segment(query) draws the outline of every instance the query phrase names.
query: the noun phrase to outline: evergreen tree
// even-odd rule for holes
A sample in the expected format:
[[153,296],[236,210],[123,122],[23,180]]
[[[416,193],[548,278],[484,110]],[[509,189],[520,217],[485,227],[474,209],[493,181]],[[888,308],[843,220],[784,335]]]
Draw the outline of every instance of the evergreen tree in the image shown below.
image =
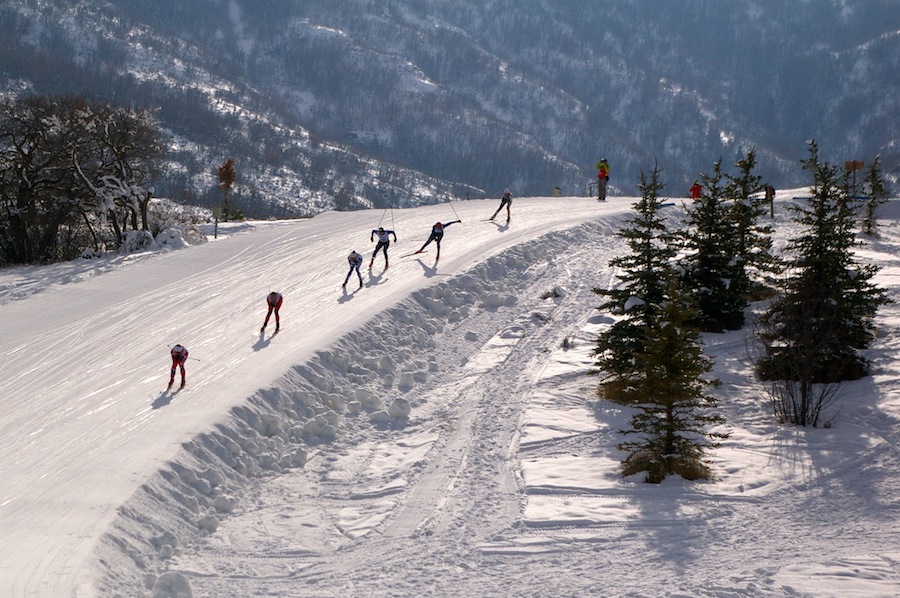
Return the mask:
[[725,419],[711,411],[716,407],[716,400],[704,392],[704,388],[717,383],[702,378],[712,367],[711,361],[703,355],[699,342],[699,331],[689,323],[696,318],[693,300],[681,290],[679,280],[671,275],[668,280],[666,298],[657,308],[657,321],[645,328],[644,350],[635,357],[640,370],[635,386],[635,395],[641,399],[634,406],[636,410],[630,421],[631,428],[622,432],[631,439],[618,444],[617,448],[628,453],[622,464],[623,476],[646,472],[645,482],[660,483],[667,475],[676,474],[688,480],[707,479],[712,476],[705,455],[708,450],[717,447],[726,434],[708,430],[712,426],[723,424]]
[[598,390],[602,396],[616,401],[629,402],[631,393],[631,381],[638,375],[635,362],[635,354],[644,351],[645,329],[654,318],[654,311],[665,296],[665,282],[673,271],[672,261],[676,253],[675,238],[669,231],[660,211],[662,202],[658,193],[665,186],[660,182],[658,165],[654,167],[649,180],[641,170],[638,187],[642,196],[635,206],[635,214],[628,226],[617,232],[630,248],[630,253],[610,260],[609,265],[620,274],[619,283],[609,289],[592,289],[596,293],[608,299],[598,307],[618,317],[617,321],[599,337],[594,353],[597,367],[607,374],[607,380],[603,382]]
[[888,192],[881,171],[880,156],[876,156],[864,179],[864,184],[868,194],[868,198],[864,206],[864,210],[862,222],[862,232],[867,235],[873,237],[877,237],[877,225],[876,212],[878,207],[887,201]]
[[789,262],[789,275],[783,282],[781,295],[764,315],[759,335],[764,351],[756,370],[763,380],[792,380],[801,385],[797,397],[801,407],[792,410],[797,415],[786,414],[786,419],[801,425],[816,425],[819,411],[813,385],[857,379],[867,374],[868,363],[861,353],[873,339],[873,320],[878,307],[887,301],[885,294],[870,281],[878,269],[872,265],[861,266],[854,261],[853,248],[858,245],[855,237],[853,206],[837,168],[819,160],[816,142],[810,142],[810,156],[803,165],[813,176],[812,198],[809,205],[796,207],[796,220],[806,231],[788,244],[788,252],[795,256]]
[[218,188],[222,191],[223,197],[223,201],[221,209],[221,220],[226,221],[235,216],[233,208],[230,202],[230,196],[236,177],[235,162],[233,158],[229,158],[223,164],[218,167]]
[[755,149],[750,149],[744,157],[736,162],[737,175],[727,175],[728,181],[725,187],[725,196],[731,199],[730,220],[734,228],[735,254],[739,267],[736,277],[729,282],[733,291],[745,295],[749,301],[766,293],[765,288],[771,282],[771,274],[778,270],[778,263],[772,254],[771,227],[760,223],[762,217],[766,212],[766,200],[758,194],[764,188],[761,177],[754,172],[757,162]]
[[682,261],[683,271],[682,278],[686,289],[690,289],[697,303],[698,313],[696,324],[705,332],[719,332],[738,329],[744,324],[744,309],[747,303],[746,285],[735,284],[743,277],[742,261],[735,258],[738,248],[737,238],[730,220],[730,211],[723,197],[721,159],[714,164],[712,175],[701,174],[703,190],[699,199],[687,209],[689,228],[684,233],[687,254]]
[[648,180],[642,171],[639,182],[641,197],[635,207],[636,214],[629,225],[619,233],[631,250],[630,254],[610,260],[610,266],[620,271],[620,284],[608,290],[593,289],[609,299],[600,307],[618,316],[617,321],[598,338],[594,362],[607,376],[598,389],[600,395],[611,400],[632,405],[636,409],[629,429],[622,432],[635,437],[617,446],[627,453],[622,469],[624,475],[647,471],[646,481],[655,483],[674,473],[689,479],[709,478],[710,471],[702,456],[718,435],[706,431],[707,426],[722,422],[721,418],[703,411],[714,406],[714,401],[702,392],[709,383],[701,378],[712,366],[703,355],[698,342],[699,331],[690,323],[698,317],[692,298],[683,291],[673,263],[677,248],[661,212],[659,169],[655,166]]

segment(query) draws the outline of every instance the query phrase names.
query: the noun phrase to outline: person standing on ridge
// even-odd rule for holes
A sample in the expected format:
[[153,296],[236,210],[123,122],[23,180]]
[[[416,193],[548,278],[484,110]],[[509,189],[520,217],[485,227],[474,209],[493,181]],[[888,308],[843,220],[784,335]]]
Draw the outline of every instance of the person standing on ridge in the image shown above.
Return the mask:
[[697,179],[695,179],[693,184],[690,188],[690,197],[693,199],[700,199],[702,195],[702,188]]
[[507,212],[507,217],[506,224],[509,224],[511,216],[510,212],[512,199],[510,190],[508,188],[503,191],[500,205],[495,212],[489,219],[489,220],[493,221],[496,216],[503,208],[505,205]]
[[396,233],[392,230],[386,230],[382,227],[380,227],[376,230],[372,230],[370,237],[370,242],[374,240],[374,236],[377,234],[378,238],[378,242],[373,253],[370,261],[369,268],[371,270],[373,266],[375,258],[380,250],[383,252],[385,263],[385,269],[389,268],[388,255],[387,251],[390,244],[390,237],[392,234],[396,243],[397,239]]
[[180,344],[176,344],[170,351],[172,362],[168,387],[169,390],[173,385],[177,367],[180,367],[181,379],[181,383],[180,388],[184,388],[186,383],[185,368],[185,363],[188,357],[189,353],[187,348]]
[[275,332],[277,333],[280,329],[280,320],[279,311],[283,301],[283,294],[274,291],[267,294],[266,301],[268,309],[263,326],[259,332],[264,333],[265,329],[269,322],[270,317],[274,311],[276,325]]
[[359,288],[362,288],[363,284],[360,268],[363,262],[363,257],[354,250],[349,255],[347,259],[350,267],[344,282],[342,286],[345,288],[350,277],[355,270],[359,280]]
[[597,163],[598,173],[598,201],[606,201],[607,187],[609,179],[609,164],[605,158],[602,158],[600,162]]
[[419,250],[414,254],[421,254],[428,245],[433,241],[436,243],[437,250],[436,261],[438,261],[440,256],[440,244],[444,233],[444,229],[455,223],[461,223],[461,220],[456,220],[446,223],[437,222],[433,227],[430,235],[427,240]]

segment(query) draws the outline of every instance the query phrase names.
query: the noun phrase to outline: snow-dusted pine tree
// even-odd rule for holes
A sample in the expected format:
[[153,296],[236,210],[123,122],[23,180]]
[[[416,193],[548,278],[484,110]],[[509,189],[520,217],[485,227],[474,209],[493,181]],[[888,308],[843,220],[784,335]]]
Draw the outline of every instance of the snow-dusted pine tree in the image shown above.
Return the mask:
[[857,264],[852,249],[857,246],[854,210],[839,169],[819,160],[816,142],[810,142],[810,156],[804,163],[804,169],[809,170],[813,178],[812,197],[809,204],[795,208],[796,220],[806,231],[788,244],[788,252],[792,255],[779,297],[761,319],[759,335],[764,351],[756,366],[762,380],[789,380],[797,383],[789,391],[795,398],[789,402],[787,412],[779,414],[787,421],[801,425],[816,425],[821,411],[821,395],[815,385],[857,379],[867,374],[868,362],[862,354],[873,338],[873,320],[878,307],[887,302],[884,292],[870,281],[877,271],[875,266]]
[[744,309],[747,304],[746,285],[738,282],[746,279],[743,266],[745,261],[737,258],[738,245],[733,222],[729,218],[731,212],[722,187],[723,176],[720,159],[714,164],[712,174],[701,174],[703,188],[700,198],[687,208],[687,228],[683,234],[686,253],[682,261],[682,280],[685,287],[694,297],[697,303],[698,313],[696,324],[705,332],[719,332],[738,329],[744,324]]
[[762,217],[767,213],[767,201],[758,193],[764,189],[761,176],[755,173],[757,161],[755,149],[751,149],[735,165],[737,173],[733,175],[726,175],[727,181],[724,191],[725,195],[731,202],[729,220],[733,229],[732,233],[736,246],[734,250],[738,266],[737,275],[730,283],[734,291],[742,294],[749,300],[757,299],[768,294],[772,281],[772,275],[779,270],[779,263],[772,254],[771,226],[762,222]]
[[629,438],[616,446],[628,454],[622,462],[622,473],[627,476],[646,471],[645,482],[660,483],[667,475],[676,474],[687,480],[707,479],[712,476],[705,453],[719,445],[718,441],[728,436],[723,432],[710,429],[724,423],[724,419],[715,412],[716,400],[705,392],[705,388],[718,382],[703,379],[712,367],[711,361],[704,356],[699,341],[699,332],[691,322],[697,316],[692,298],[681,290],[680,281],[671,274],[667,283],[666,298],[656,308],[656,322],[645,329],[644,350],[634,357],[639,372],[634,381],[635,413],[631,416],[630,428],[622,432]]
[[660,190],[665,186],[659,181],[659,166],[655,166],[649,178],[641,171],[638,186],[642,196],[635,206],[635,214],[628,225],[617,234],[626,241],[631,253],[610,260],[609,264],[618,274],[619,280],[608,289],[594,288],[594,292],[607,299],[597,308],[617,316],[616,322],[599,337],[597,346],[594,351],[595,363],[605,377],[598,390],[601,396],[615,401],[630,402],[633,391],[632,383],[639,374],[635,361],[635,354],[644,350],[646,328],[655,318],[655,311],[666,295],[666,281],[673,272],[672,261],[676,254],[675,236],[668,230],[661,208]]
[[880,155],[876,157],[868,170],[864,180],[864,186],[868,194],[863,210],[862,227],[862,232],[871,237],[878,237],[876,212],[878,207],[887,201],[888,195],[887,188],[881,170],[881,164]]
[[609,310],[618,320],[598,338],[594,362],[605,377],[597,390],[601,397],[629,405],[635,410],[630,429],[622,431],[629,439],[618,446],[627,453],[622,470],[625,475],[647,472],[647,482],[659,482],[671,473],[689,479],[709,478],[710,472],[703,456],[718,435],[707,431],[709,426],[723,421],[711,412],[715,402],[702,391],[710,382],[701,378],[712,367],[699,346],[699,333],[693,322],[698,315],[692,297],[684,292],[673,265],[677,248],[661,211],[659,169],[655,166],[648,180],[642,171],[639,183],[641,198],[635,206],[636,215],[619,234],[626,241],[632,253],[611,260],[609,264],[620,272],[618,284],[609,289],[593,289],[608,299],[599,309]]

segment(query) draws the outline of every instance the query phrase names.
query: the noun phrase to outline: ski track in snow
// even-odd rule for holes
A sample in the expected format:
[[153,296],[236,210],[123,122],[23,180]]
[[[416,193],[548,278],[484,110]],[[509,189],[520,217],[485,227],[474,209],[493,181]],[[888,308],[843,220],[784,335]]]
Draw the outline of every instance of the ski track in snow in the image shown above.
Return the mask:
[[[388,293],[392,276],[401,277],[402,267],[373,271],[361,293],[384,285],[386,310],[339,324],[335,344],[299,352],[288,372],[234,407],[209,431],[192,437],[118,509],[94,555],[99,596],[150,595],[173,598],[180,589],[196,597],[291,596],[709,596],[894,596],[900,587],[899,522],[883,516],[900,492],[900,478],[883,475],[900,456],[900,403],[892,413],[874,401],[846,410],[841,423],[854,434],[799,430],[775,426],[747,377],[745,331],[705,336],[708,351],[718,356],[713,374],[724,382],[719,396],[734,398],[721,406],[733,437],[713,454],[720,478],[705,484],[670,479],[656,487],[618,476],[616,444],[629,416],[622,407],[592,400],[597,379],[585,376],[597,331],[610,323],[590,288],[613,284],[607,261],[622,250],[616,214],[503,249],[450,278],[454,227],[448,230],[441,269],[435,269],[428,256],[407,258],[432,284],[403,297]],[[224,347],[196,384],[202,388],[249,364],[228,353],[251,345],[255,354],[270,354],[283,338],[336,305],[352,308],[357,296],[336,291],[307,299],[298,312],[290,311],[290,295],[322,281],[297,275],[292,263],[313,257],[314,248],[298,249],[296,228],[266,242],[278,248],[268,269],[252,270],[253,246],[232,256],[230,268],[255,272],[250,285],[287,289],[282,334],[257,336],[250,325],[245,347]],[[210,278],[198,274],[155,292],[151,301],[174,302],[174,310],[188,310]],[[900,343],[884,335],[873,351],[873,375],[898,383],[893,360]],[[114,343],[116,326],[128,324],[130,310],[124,306],[107,319],[110,331],[98,333],[92,318],[71,322],[64,339],[86,332]],[[226,289],[209,288],[211,307],[256,322],[260,302],[235,305]],[[150,425],[156,412],[188,407],[193,387],[134,415],[124,429]],[[895,254],[900,233],[895,222],[869,250]],[[196,338],[215,337],[216,320],[198,321]],[[86,417],[76,405],[43,425],[58,426],[67,417]],[[312,235],[342,235],[340,223],[327,221]],[[887,321],[898,321],[897,304],[884,309]],[[347,269],[335,271],[335,290]],[[65,347],[45,347],[48,356]]]
[[[276,482],[279,492],[263,491],[242,503],[259,501],[255,508],[225,517],[222,528],[200,545],[186,549],[175,565],[189,578],[195,596],[250,595],[261,578],[276,596],[297,593],[298,575],[306,587],[333,586],[336,593],[380,586],[386,595],[416,594],[416,586],[453,587],[464,570],[447,576],[448,563],[483,560],[484,546],[508,532],[522,516],[524,483],[517,462],[521,414],[529,399],[536,373],[565,335],[574,333],[591,314],[583,312],[597,278],[594,270],[619,243],[610,235],[612,222],[554,234],[510,250],[450,280],[428,288],[355,331],[299,369],[300,376],[270,392],[282,397],[293,395],[294,407],[280,407],[271,414],[282,425],[286,416],[302,420],[320,410],[333,426],[318,437],[295,429],[290,432],[313,444],[305,468]],[[322,506],[325,512],[313,514],[298,505],[296,521],[264,522],[282,512],[284,494]],[[392,395],[407,396],[412,408],[411,418],[376,418]],[[404,584],[410,562],[419,562],[417,579]],[[197,442],[207,450],[219,441],[209,436]],[[303,414],[296,406],[298,398],[314,408]],[[380,454],[386,441],[400,445],[388,454]],[[226,526],[233,524],[241,538],[230,538]],[[541,298],[557,288],[560,298]],[[149,517],[160,508],[154,504],[146,509]],[[234,432],[238,444],[247,431]],[[387,350],[388,358],[368,357]],[[248,528],[260,534],[248,538]]]

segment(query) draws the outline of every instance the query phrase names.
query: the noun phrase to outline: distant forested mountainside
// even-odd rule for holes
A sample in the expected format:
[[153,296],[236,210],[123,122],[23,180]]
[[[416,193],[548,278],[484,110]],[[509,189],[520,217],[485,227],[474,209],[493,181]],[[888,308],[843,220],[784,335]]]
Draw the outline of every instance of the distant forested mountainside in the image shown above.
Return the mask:
[[517,195],[541,195],[560,185],[564,193],[585,195],[601,156],[611,161],[611,193],[633,193],[638,174],[658,160],[669,195],[684,196],[690,181],[721,157],[727,167],[751,147],[757,148],[760,175],[777,187],[808,184],[799,166],[809,139],[816,139],[825,159],[870,161],[879,153],[889,181],[900,175],[900,0],[763,0],[728,2],[717,0],[453,0],[153,0],[0,0],[0,90],[17,93],[86,93],[104,100],[153,107],[170,149],[155,193],[209,205],[220,202],[214,171],[225,159],[234,157],[238,172],[236,195],[249,215],[289,215],[338,208],[402,206],[467,196],[496,196],[507,186]]

